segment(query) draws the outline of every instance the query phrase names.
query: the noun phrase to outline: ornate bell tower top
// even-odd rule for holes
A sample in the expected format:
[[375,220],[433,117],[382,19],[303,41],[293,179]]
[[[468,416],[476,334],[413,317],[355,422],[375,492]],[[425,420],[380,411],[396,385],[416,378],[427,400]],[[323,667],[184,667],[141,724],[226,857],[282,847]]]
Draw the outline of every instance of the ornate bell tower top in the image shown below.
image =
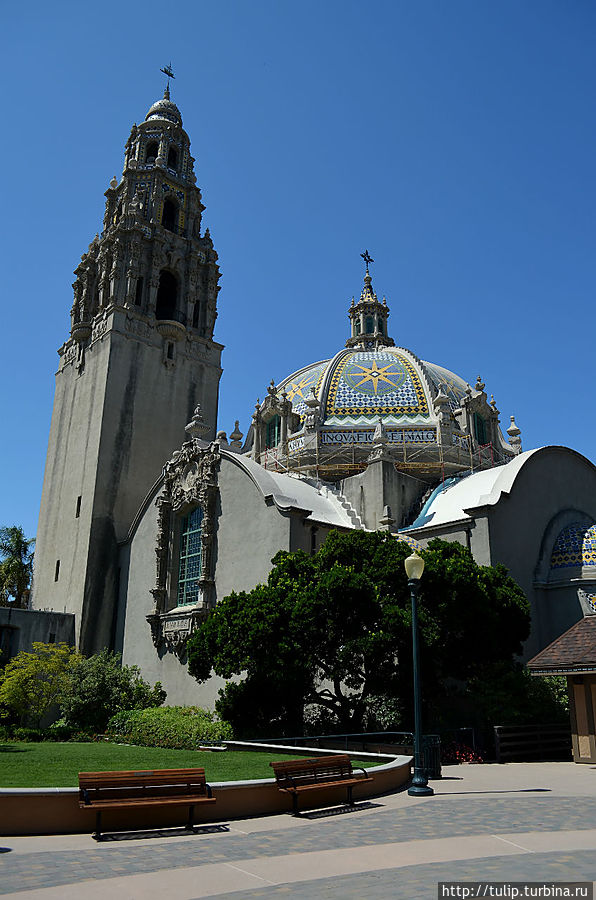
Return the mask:
[[372,278],[369,272],[369,264],[374,262],[367,250],[361,255],[366,265],[363,288],[357,305],[353,297],[348,312],[351,323],[351,336],[346,342],[346,347],[360,349],[375,349],[382,346],[394,346],[394,340],[387,335],[387,322],[389,311],[385,296],[380,303],[372,286]]
[[190,140],[182,125],[182,115],[170,97],[169,83],[163,97],[151,105],[143,122],[133,125],[125,147],[124,169],[120,181],[114,176],[105,194],[106,202],[102,233],[93,240],[75,272],[71,338],[79,344],[86,344],[93,333],[96,319],[112,309],[124,309],[129,317],[140,318],[150,329],[156,326],[162,334],[161,322],[173,323],[170,328],[172,340],[213,340],[219,277],[216,252],[208,229],[202,234],[201,225],[204,208],[194,172],[194,160],[190,152]]

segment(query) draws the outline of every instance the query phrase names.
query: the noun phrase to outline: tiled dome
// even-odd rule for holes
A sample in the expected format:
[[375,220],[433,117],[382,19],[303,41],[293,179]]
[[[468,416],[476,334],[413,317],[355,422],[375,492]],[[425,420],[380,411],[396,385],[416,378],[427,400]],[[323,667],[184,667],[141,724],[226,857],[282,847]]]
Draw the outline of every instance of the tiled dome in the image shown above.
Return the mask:
[[145,118],[145,121],[158,120],[164,120],[172,122],[178,125],[182,125],[182,119],[181,114],[176,104],[171,101],[169,97],[169,89],[164,94],[164,98],[157,101],[150,108]]
[[331,359],[307,366],[282,381],[277,392],[286,392],[295,412],[304,417],[306,409],[305,401],[313,389],[322,406],[322,419],[326,425],[373,423],[382,418],[385,423],[402,421],[427,422],[431,415],[433,386],[437,391],[441,384],[453,409],[458,405],[466,390],[466,383],[460,378],[442,367],[424,363],[407,350],[388,346],[383,346],[372,349],[344,349]]

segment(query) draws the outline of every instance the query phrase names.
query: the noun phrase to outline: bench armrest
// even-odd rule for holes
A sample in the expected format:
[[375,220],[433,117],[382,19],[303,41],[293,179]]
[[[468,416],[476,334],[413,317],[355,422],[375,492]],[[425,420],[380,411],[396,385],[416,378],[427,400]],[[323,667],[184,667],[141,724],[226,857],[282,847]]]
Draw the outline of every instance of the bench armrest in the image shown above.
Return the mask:
[[81,790],[81,794],[83,801],[86,805],[90,805],[91,803],[91,799],[87,790],[88,789],[82,788]]
[[211,785],[205,782],[205,786],[207,793],[207,797],[211,799],[212,797],[212,789]]
[[357,767],[353,766],[352,768],[353,772],[359,770],[357,771],[361,771],[364,775],[367,780],[370,777],[366,769],[362,767]]

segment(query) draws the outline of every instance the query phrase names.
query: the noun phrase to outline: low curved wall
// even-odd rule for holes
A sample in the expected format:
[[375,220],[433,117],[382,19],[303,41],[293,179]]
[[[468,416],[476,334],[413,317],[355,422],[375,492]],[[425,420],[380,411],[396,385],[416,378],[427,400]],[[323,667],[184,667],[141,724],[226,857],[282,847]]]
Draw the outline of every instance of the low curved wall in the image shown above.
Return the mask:
[[[95,827],[95,814],[93,810],[80,808],[78,804],[78,788],[0,788],[0,835],[91,833]],[[292,798],[278,790],[274,779],[214,783],[210,782],[217,801],[215,805],[196,806],[195,811],[195,825],[216,823],[231,819],[269,815],[292,811]],[[102,817],[102,830],[168,827],[185,824],[188,809],[182,806],[177,808],[153,807],[142,809],[104,811]],[[354,800],[358,801],[396,791],[404,787],[410,779],[411,757],[399,756],[384,764],[367,769],[373,778],[354,787]],[[347,789],[332,786],[308,796],[300,796],[300,810],[345,802]],[[270,749],[274,752],[311,753],[311,748],[267,747],[261,744],[253,748],[259,750]],[[379,754],[352,754],[355,759],[380,758]],[[312,755],[331,752],[318,749],[312,751]]]

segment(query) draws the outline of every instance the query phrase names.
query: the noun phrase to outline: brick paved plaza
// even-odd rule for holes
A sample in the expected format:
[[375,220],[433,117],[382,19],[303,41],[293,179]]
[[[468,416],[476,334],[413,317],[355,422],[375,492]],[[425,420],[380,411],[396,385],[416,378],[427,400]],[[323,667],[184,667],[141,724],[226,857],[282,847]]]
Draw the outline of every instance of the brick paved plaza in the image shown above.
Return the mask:
[[192,836],[179,831],[114,836],[98,845],[89,835],[0,838],[0,894],[25,900],[112,900],[124,898],[187,900],[194,898],[324,898],[436,898],[438,880],[593,881],[596,877],[596,767],[562,763],[444,766],[444,779],[433,782],[435,797],[414,799],[404,792],[371,800],[350,812],[344,807],[305,814],[299,820],[288,815],[238,820],[212,826],[199,826]]

